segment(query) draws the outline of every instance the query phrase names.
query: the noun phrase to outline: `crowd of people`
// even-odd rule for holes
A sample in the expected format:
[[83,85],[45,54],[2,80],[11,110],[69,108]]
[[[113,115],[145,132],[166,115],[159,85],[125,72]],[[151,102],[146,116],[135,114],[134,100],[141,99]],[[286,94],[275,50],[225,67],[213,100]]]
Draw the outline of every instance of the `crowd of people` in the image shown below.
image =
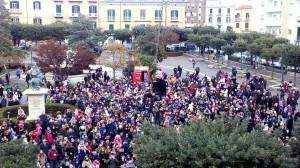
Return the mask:
[[72,167],[81,168],[94,168],[98,167],[105,168],[121,167],[128,168],[135,167],[135,156],[132,148],[135,135],[142,133],[141,127],[144,121],[166,127],[174,127],[178,129],[183,126],[188,126],[192,121],[201,120],[212,120],[221,115],[231,118],[236,118],[248,123],[247,132],[256,129],[262,129],[271,132],[278,130],[282,133],[277,139],[284,143],[287,137],[292,137],[293,126],[295,121],[300,117],[300,112],[296,109],[299,96],[299,91],[291,87],[279,93],[272,93],[266,87],[266,82],[263,77],[253,76],[248,72],[246,81],[238,83],[236,79],[237,72],[234,67],[230,75],[220,70],[211,78],[199,76],[199,68],[195,66],[195,73],[183,75],[182,69],[179,65],[169,77],[160,71],[156,73],[155,80],[134,83],[130,80],[122,78],[115,80],[111,79],[99,69],[94,73],[87,75],[83,81],[73,85],[67,82],[44,83],[49,90],[46,103],[62,103],[74,105],[78,108],[74,111],[67,109],[50,116],[44,115],[32,123],[28,123],[23,109],[19,108],[17,124],[12,120],[2,123],[0,131],[1,143],[21,138],[27,143],[33,143],[39,145],[40,151],[37,155],[37,164],[41,167],[59,168],[57,167],[68,168]]

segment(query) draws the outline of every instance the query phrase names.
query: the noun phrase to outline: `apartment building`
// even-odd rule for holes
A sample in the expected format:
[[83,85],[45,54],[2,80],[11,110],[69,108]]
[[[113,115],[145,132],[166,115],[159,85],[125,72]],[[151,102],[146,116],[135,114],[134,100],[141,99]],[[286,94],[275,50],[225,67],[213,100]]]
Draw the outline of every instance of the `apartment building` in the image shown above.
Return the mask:
[[252,26],[252,5],[243,5],[236,8],[234,10],[234,15],[235,13],[234,19],[234,23],[233,30],[237,33],[246,33],[250,31],[253,31]]
[[204,25],[205,22],[206,0],[187,0],[187,3],[185,9],[185,27],[187,28],[191,28],[191,27]]
[[130,29],[136,25],[145,25],[149,24],[152,25],[161,24],[164,26],[168,26],[185,27],[185,8],[186,4],[185,0],[171,0],[167,1],[155,0],[129,0],[125,1],[117,0],[48,0],[44,1],[38,0],[5,0],[7,7],[11,13],[11,18],[12,22],[17,22],[29,24],[48,24],[62,21],[67,22],[71,22],[73,18],[75,18],[82,14],[90,18],[94,23],[95,27],[100,27],[106,30],[122,29],[126,28]]
[[277,36],[277,37],[281,37],[289,39],[291,43],[295,43],[299,44],[300,40],[300,0],[259,0],[254,4],[253,9],[255,11],[254,16],[257,19],[253,26],[255,31],[266,33],[270,33]]
[[185,27],[185,8],[186,4],[185,0],[172,0],[168,1],[154,0],[150,1],[140,0],[130,0],[126,1],[116,0],[100,0],[100,27],[104,28],[105,30],[124,29],[124,28],[129,29],[137,25],[154,25],[161,24],[162,26],[166,26]]
[[232,0],[207,0],[206,4],[205,25],[210,26],[212,26],[219,29],[221,31],[225,31],[228,29],[226,28],[231,28],[233,27],[234,19],[234,4]]
[[37,0],[5,0],[7,9],[9,9],[9,10],[11,14],[11,21],[14,22],[19,22],[27,24],[47,24],[52,22],[52,17],[53,19],[51,8],[50,8],[52,1],[50,0],[45,1]]

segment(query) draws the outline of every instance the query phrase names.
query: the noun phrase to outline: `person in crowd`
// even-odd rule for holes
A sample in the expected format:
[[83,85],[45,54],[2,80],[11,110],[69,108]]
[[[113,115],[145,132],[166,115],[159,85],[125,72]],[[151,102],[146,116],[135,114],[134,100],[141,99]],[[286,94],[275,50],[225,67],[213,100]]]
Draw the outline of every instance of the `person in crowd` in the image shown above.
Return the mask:
[[[144,122],[149,122],[164,127],[173,127],[177,130],[184,126],[189,126],[192,121],[198,120],[202,121],[213,120],[218,117],[222,116],[232,119],[236,118],[241,122],[246,122],[247,126],[244,130],[249,132],[259,129],[264,130],[272,134],[278,129],[281,134],[277,138],[285,145],[289,136],[293,136],[292,131],[300,115],[296,105],[300,92],[292,87],[287,87],[284,91],[277,94],[266,89],[266,81],[263,77],[252,75],[246,82],[236,77],[236,73],[233,67],[232,74],[219,70],[213,77],[201,76],[195,67],[195,71],[179,78],[173,75],[168,76],[161,71],[156,72],[154,81],[148,80],[141,83],[136,83],[124,78],[114,80],[109,78],[107,72],[103,73],[103,78],[97,77],[97,72],[90,74],[74,85],[67,82],[58,81],[53,83],[45,81],[45,85],[49,90],[46,96],[48,102],[55,103],[72,104],[76,106],[75,110],[67,109],[56,112],[50,115],[41,115],[38,120],[29,122],[19,117],[14,125],[10,120],[1,123],[0,133],[1,137],[0,142],[5,143],[17,138],[22,138],[24,144],[37,144],[39,148],[47,157],[46,163],[40,167],[86,167],[135,167],[135,161],[132,146],[134,137],[142,132],[141,127]],[[16,129],[12,132],[6,132],[10,128]],[[180,73],[179,65],[176,74]],[[9,91],[13,93],[13,89],[9,87]],[[18,115],[22,116],[21,109]],[[37,157],[39,161],[43,157]]]

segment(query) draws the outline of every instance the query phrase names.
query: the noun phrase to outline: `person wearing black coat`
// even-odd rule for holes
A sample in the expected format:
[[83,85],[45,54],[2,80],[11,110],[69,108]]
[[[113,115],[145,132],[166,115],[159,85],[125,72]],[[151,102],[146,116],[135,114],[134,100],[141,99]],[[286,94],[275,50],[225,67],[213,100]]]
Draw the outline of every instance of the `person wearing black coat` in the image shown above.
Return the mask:
[[153,93],[147,92],[149,93],[144,94],[143,101],[143,105],[145,106],[148,97],[149,98],[151,99],[149,110],[151,113],[152,111],[154,102],[157,101],[162,100],[162,97],[165,96],[166,96],[166,87],[167,87],[166,83],[162,78],[162,72],[157,72],[156,76],[156,80],[153,83],[152,89]]

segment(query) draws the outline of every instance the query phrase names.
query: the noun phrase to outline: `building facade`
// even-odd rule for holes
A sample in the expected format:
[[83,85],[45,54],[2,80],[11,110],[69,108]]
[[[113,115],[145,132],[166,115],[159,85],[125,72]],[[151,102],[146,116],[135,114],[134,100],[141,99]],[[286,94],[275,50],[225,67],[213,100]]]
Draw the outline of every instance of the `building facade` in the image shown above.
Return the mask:
[[234,5],[232,0],[207,0],[206,4],[205,21],[205,25],[210,26],[212,26],[220,30],[221,31],[226,31],[227,29],[228,28],[233,27],[234,19]]
[[103,28],[105,30],[123,29],[126,28],[130,29],[136,25],[145,25],[149,24],[151,25],[162,24],[162,26],[169,26],[184,27],[185,19],[185,6],[186,4],[184,0],[172,0],[164,2],[157,0],[130,0],[126,1],[116,0],[50,0],[43,1],[39,0],[6,0],[7,6],[11,13],[11,18],[12,22],[17,22],[29,24],[49,24],[55,22],[70,22],[80,14],[84,15],[94,22],[95,27]]
[[191,28],[195,26],[199,26],[204,25],[205,22],[206,0],[187,0],[187,3],[185,9],[185,27],[187,28]]
[[281,37],[289,39],[291,43],[295,43],[299,44],[300,40],[300,0],[260,0],[254,3],[253,10],[256,11],[254,14],[257,19],[257,22],[254,22],[254,30],[263,33],[270,33],[278,37]]
[[154,0],[150,1],[140,0],[129,0],[125,2],[118,0],[100,0],[100,27],[106,30],[123,29],[130,29],[137,25],[155,25],[160,24],[163,26],[170,26],[181,27],[181,28],[185,26],[185,8],[186,2],[183,0],[174,0],[168,1]]
[[233,30],[237,33],[246,33],[252,31],[253,31],[252,26],[252,5],[243,5],[235,9],[234,12],[234,23]]

